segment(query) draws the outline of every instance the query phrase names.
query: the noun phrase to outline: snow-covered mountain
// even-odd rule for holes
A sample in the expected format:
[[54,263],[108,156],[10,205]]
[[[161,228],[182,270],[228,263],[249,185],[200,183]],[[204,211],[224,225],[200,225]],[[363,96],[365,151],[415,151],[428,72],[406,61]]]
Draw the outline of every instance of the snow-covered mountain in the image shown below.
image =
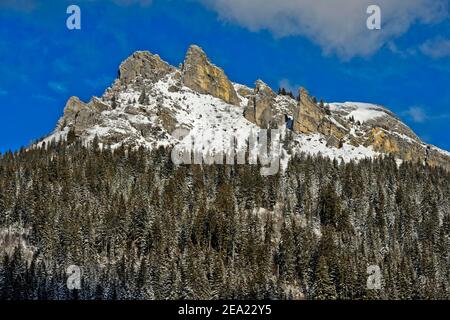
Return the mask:
[[[231,140],[235,142],[234,148],[245,148],[249,136],[265,128],[279,128],[283,139],[281,155],[284,166],[293,154],[301,152],[326,156],[347,161],[392,154],[401,161],[406,160],[417,161],[450,168],[450,153],[426,144],[390,111],[379,105],[355,102],[333,103],[317,102],[303,87],[299,91],[299,101],[287,95],[277,94],[261,80],[256,81],[255,89],[229,81],[223,70],[211,63],[201,48],[193,45],[189,48],[185,59],[179,68],[169,65],[158,56],[145,51],[137,51],[120,65],[118,77],[100,98],[93,97],[87,104],[72,96],[65,105],[64,114],[53,133],[34,145],[40,147],[54,140],[80,138],[87,144],[97,138],[100,145],[114,148],[122,145],[137,147],[157,148],[161,146],[172,146],[178,143],[193,145],[201,152],[211,152],[226,151]],[[181,140],[174,135],[176,129],[183,129],[186,133]]]

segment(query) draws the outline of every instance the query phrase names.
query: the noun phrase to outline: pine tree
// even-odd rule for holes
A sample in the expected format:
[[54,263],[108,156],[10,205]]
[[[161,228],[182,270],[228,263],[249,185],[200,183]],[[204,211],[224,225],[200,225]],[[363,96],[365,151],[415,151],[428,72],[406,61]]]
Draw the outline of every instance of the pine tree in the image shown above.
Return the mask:
[[67,136],[67,144],[71,144],[75,142],[77,138],[76,133],[75,135],[75,130],[74,128],[70,128],[68,133]]
[[[83,145],[75,140],[69,147],[66,141],[49,143],[46,149],[32,149],[0,155],[0,298],[35,299],[114,299],[221,298],[266,299],[295,298],[301,293],[311,299],[445,299],[449,297],[448,248],[450,198],[448,188],[449,174],[445,170],[411,163],[398,167],[393,157],[345,163],[303,155],[292,156],[286,173],[266,178],[260,177],[258,166],[201,166],[173,167],[165,149],[149,151],[122,147],[114,150]],[[71,264],[83,265],[83,290],[76,296],[66,288],[66,266]],[[378,264],[382,272],[382,289],[374,291],[366,289],[367,265]]]
[[330,271],[327,262],[326,258],[322,256],[319,256],[314,276],[315,280],[314,288],[313,290],[314,294],[313,298],[321,300],[329,300],[336,299],[336,290],[330,276]]
[[117,103],[117,99],[116,95],[113,95],[111,99],[111,107],[112,109],[116,109],[118,105]]

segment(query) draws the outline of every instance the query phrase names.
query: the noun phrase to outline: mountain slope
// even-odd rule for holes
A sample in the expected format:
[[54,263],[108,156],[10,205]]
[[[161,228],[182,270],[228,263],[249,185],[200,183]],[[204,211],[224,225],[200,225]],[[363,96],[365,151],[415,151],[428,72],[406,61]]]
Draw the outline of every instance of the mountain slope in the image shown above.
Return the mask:
[[194,148],[201,153],[214,153],[229,150],[231,140],[236,141],[235,149],[245,148],[250,135],[255,134],[262,128],[280,128],[284,141],[281,152],[284,165],[291,155],[300,152],[322,155],[347,161],[390,154],[401,160],[416,161],[450,169],[450,153],[426,144],[390,111],[383,107],[371,104],[354,102],[336,103],[317,103],[303,87],[299,91],[299,101],[289,96],[276,94],[261,80],[256,81],[255,89],[230,82],[222,69],[211,63],[199,46],[191,46],[182,65],[178,68],[169,65],[158,56],[145,51],[137,51],[120,65],[118,79],[100,98],[94,97],[87,104],[72,96],[66,104],[63,116],[52,134],[36,145],[40,146],[53,140],[80,138],[87,144],[97,136],[101,145],[108,145],[114,148],[120,145],[153,148],[161,146],[172,146],[179,142],[172,133],[178,128],[190,131],[181,142],[186,145],[194,144]]
[[[277,94],[260,79],[253,88],[230,82],[222,70],[210,62],[200,48],[193,46],[182,65],[178,69],[145,51],[136,52],[119,66],[119,78],[102,96],[85,103],[74,97],[70,98],[54,133],[26,150],[0,156],[0,299],[159,299],[251,299],[448,299],[450,295],[449,251],[450,239],[450,171],[417,163],[399,163],[407,159],[448,166],[448,154],[425,144],[390,111],[380,106],[355,102],[337,103],[318,103],[305,89],[300,89],[298,100],[286,95]],[[257,174],[265,164],[226,166],[175,166],[169,147],[182,144],[196,148],[194,155],[224,150],[244,148],[247,140],[265,128],[279,128],[282,138],[281,162],[286,171],[271,175]],[[72,267],[81,271],[79,291],[67,286]],[[372,283],[375,267],[379,286]],[[188,134],[183,138],[177,138],[180,130]],[[302,153],[327,155],[311,157]]]

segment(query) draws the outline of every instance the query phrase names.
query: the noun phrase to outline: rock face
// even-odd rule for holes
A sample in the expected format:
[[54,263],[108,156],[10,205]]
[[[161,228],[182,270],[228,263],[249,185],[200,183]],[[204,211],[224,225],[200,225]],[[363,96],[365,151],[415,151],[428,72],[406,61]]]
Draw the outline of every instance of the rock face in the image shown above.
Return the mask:
[[121,82],[127,84],[134,80],[138,77],[149,80],[153,83],[155,83],[166,75],[174,70],[174,68],[162,60],[160,58],[158,55],[154,55],[147,51],[138,51],[134,53],[121,64],[119,68],[119,75],[118,77]]
[[92,97],[91,101],[89,103],[90,106],[92,106],[92,109],[99,113],[100,113],[106,110],[110,110],[112,108],[107,104],[103,102],[103,101],[96,97]]
[[237,91],[238,94],[244,97],[247,97],[253,94],[254,94],[254,90],[252,90],[252,89],[242,85],[239,85],[236,91]]
[[58,124],[58,128],[64,128],[67,124],[72,128],[77,136],[81,136],[84,130],[93,126],[98,123],[101,112],[112,108],[94,96],[89,103],[85,103],[81,101],[78,97],[72,96],[67,102],[64,111],[64,115],[60,120]]
[[366,140],[362,143],[366,146],[372,146],[377,151],[386,154],[391,154],[402,160],[415,162],[426,163],[431,166],[439,166],[450,170],[450,158],[441,152],[439,152],[434,148],[421,142],[419,138],[415,139],[409,138],[409,139],[383,128],[377,127],[373,127],[366,136]]
[[275,104],[275,100],[276,94],[272,91],[270,87],[266,85],[262,80],[258,80],[254,89],[253,94],[248,95],[248,104],[244,112],[244,115],[246,119],[262,128],[269,128],[274,121],[274,117],[275,115],[272,109]]
[[321,107],[311,99],[306,89],[302,88],[299,91],[299,95],[300,99],[296,113],[294,116],[293,131],[300,134],[321,133],[327,137],[333,139],[328,139],[328,144],[335,147],[339,146],[339,142],[344,136],[348,130],[344,123],[340,123],[328,115],[323,107]]
[[400,151],[397,141],[394,139],[382,129],[378,127],[373,127],[369,132],[368,138],[365,144],[368,146],[372,145],[376,151],[379,151],[387,153],[399,153]]
[[74,122],[78,115],[82,110],[87,110],[87,108],[86,104],[81,101],[78,97],[72,95],[66,103],[64,110],[64,114],[63,118],[60,119],[60,125],[58,126],[64,127],[67,123],[71,123]]
[[426,163],[430,165],[431,166],[438,166],[444,168],[445,168],[450,171],[450,154],[444,154],[441,152],[430,146],[426,146]]
[[[88,143],[98,136],[100,143],[113,146],[126,145],[132,147],[147,146],[151,148],[173,144],[173,133],[175,129],[186,128],[192,131],[191,139],[200,136],[209,142],[209,131],[236,135],[259,128],[285,128],[292,131],[282,145],[287,151],[316,152],[326,152],[331,157],[346,159],[359,159],[391,153],[396,159],[425,163],[450,169],[450,153],[425,143],[390,111],[379,105],[355,102],[333,103],[316,103],[305,88],[300,88],[298,101],[290,95],[277,94],[261,80],[256,81],[254,89],[241,84],[232,84],[221,69],[211,63],[204,52],[198,46],[190,46],[181,68],[175,68],[148,51],[138,51],[126,59],[119,67],[118,77],[100,98],[93,97],[87,104],[76,97],[71,97],[66,104],[63,117],[59,121],[55,132],[43,140],[49,142],[53,139],[65,138],[71,132]],[[222,103],[211,97],[222,99]]]
[[318,107],[312,100],[309,96],[308,92],[302,87],[299,91],[300,99],[298,108],[295,116],[294,117],[293,130],[297,133],[313,133],[318,132],[319,125],[320,125],[326,113]]
[[191,45],[188,50],[181,71],[182,73],[181,80],[184,85],[199,93],[208,94],[221,99],[230,104],[239,105],[240,101],[234,88],[230,81],[228,79],[223,70],[211,63],[202,49],[199,46]]

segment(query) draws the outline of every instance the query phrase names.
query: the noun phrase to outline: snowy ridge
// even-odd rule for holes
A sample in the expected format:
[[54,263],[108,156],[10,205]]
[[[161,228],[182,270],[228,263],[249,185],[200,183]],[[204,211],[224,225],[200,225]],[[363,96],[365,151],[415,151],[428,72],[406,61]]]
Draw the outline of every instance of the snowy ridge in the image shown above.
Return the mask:
[[[141,146],[151,149],[163,146],[173,146],[180,142],[166,130],[162,128],[157,112],[158,108],[164,106],[165,111],[171,113],[177,123],[177,128],[183,128],[189,130],[189,134],[182,139],[181,143],[187,146],[194,145],[196,152],[212,154],[220,152],[228,153],[230,146],[230,141],[234,140],[236,151],[246,148],[250,135],[256,135],[261,129],[242,116],[243,110],[247,103],[247,99],[241,96],[241,106],[234,106],[210,95],[197,93],[186,87],[182,87],[177,91],[170,90],[176,83],[176,71],[151,86],[148,104],[144,105],[138,102],[130,103],[139,100],[140,92],[131,88],[118,93],[116,100],[118,107],[112,110],[106,110],[101,113],[101,121],[93,127],[86,130],[83,140],[86,144],[91,143],[96,135],[106,141],[111,136],[124,136],[121,141],[110,145],[112,149],[124,144],[131,144],[136,147]],[[288,150],[282,149],[281,154],[283,168],[287,166],[289,155],[304,153],[311,155],[317,155],[345,161],[356,160],[379,155],[369,147],[355,147],[346,143],[339,149],[327,146],[326,138],[320,134],[312,135],[296,135]],[[288,96],[278,96],[276,107],[279,111],[288,114],[292,113],[288,106],[296,101]],[[58,141],[67,137],[69,127],[64,127],[61,131],[57,130],[38,144],[39,147],[44,142],[48,143],[53,140]],[[139,126],[153,126],[158,128],[158,135],[145,138],[139,132]],[[242,87],[248,90],[252,89],[238,84],[233,84],[237,88]],[[283,138],[288,129],[284,128],[282,134]],[[102,101],[110,105],[112,101],[106,101]]]
[[363,123],[378,118],[383,117],[387,115],[391,116],[392,114],[386,109],[378,105],[368,103],[352,102],[346,102],[342,103],[329,103],[330,111],[334,112],[343,113],[345,118],[348,119],[352,118],[356,121]]
[[[312,125],[306,128],[314,128],[309,131],[297,131],[293,126],[299,118],[299,113],[302,103],[287,95],[276,94],[265,84],[258,79],[256,89],[237,83],[230,83],[240,102],[236,103],[187,87],[181,79],[183,70],[165,64],[157,57],[147,53],[146,58],[153,59],[160,69],[145,70],[135,69],[129,59],[124,72],[143,72],[146,76],[142,77],[139,73],[123,82],[119,79],[99,98],[94,97],[89,103],[85,104],[76,99],[66,106],[70,109],[66,115],[67,110],[53,133],[31,147],[40,147],[53,141],[68,139],[70,132],[77,128],[76,136],[80,138],[85,145],[90,145],[97,136],[101,147],[108,146],[113,149],[123,145],[134,148],[143,147],[150,149],[156,149],[160,147],[172,148],[177,145],[182,145],[193,153],[211,156],[223,154],[237,153],[248,148],[249,138],[257,136],[261,129],[251,118],[247,119],[244,111],[253,106],[253,97],[264,96],[279,130],[282,137],[280,155],[282,167],[286,168],[291,157],[300,153],[311,155],[319,155],[345,162],[377,157],[392,152],[400,159],[415,159],[426,162],[431,155],[433,163],[446,163],[450,158],[450,153],[424,143],[403,123],[389,110],[379,105],[359,102],[340,102],[312,105],[312,109],[317,108],[322,116],[316,118],[318,130]],[[183,130],[183,134],[179,137],[179,130]],[[163,74],[159,77],[161,69]],[[80,111],[83,115],[78,117]]]
[[381,154],[375,151],[374,151],[372,146],[368,147],[360,146],[356,147],[350,144],[346,143],[343,144],[342,148],[334,148],[326,145],[326,139],[320,134],[314,134],[310,135],[297,135],[294,140],[298,147],[293,150],[299,152],[303,152],[310,155],[319,155],[333,159],[341,160],[347,163],[353,160],[358,161],[367,158],[373,158],[378,156]]

